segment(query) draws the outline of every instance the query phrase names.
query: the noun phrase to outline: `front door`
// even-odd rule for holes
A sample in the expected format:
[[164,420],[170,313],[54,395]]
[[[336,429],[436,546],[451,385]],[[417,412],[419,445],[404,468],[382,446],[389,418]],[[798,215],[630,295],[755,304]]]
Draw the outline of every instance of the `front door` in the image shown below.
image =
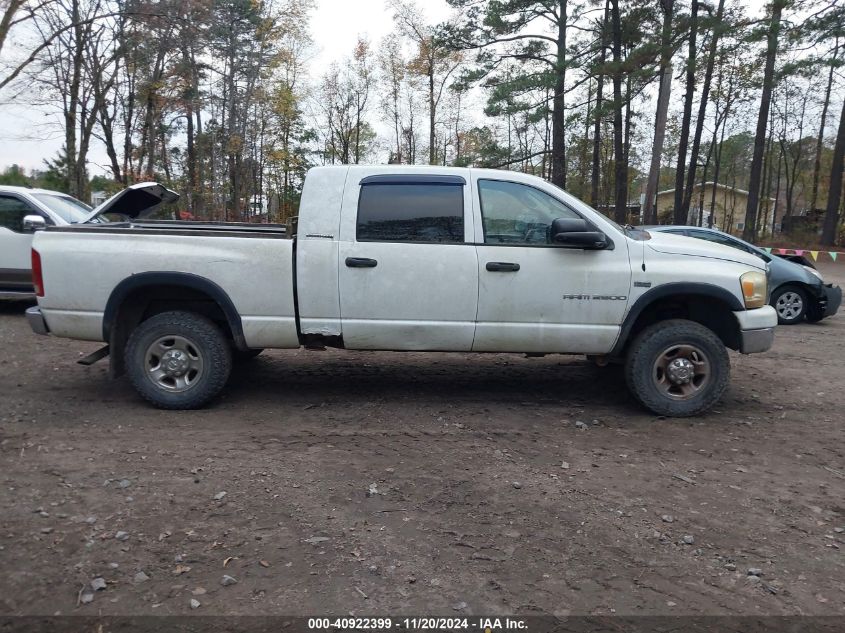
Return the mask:
[[40,214],[36,211],[25,201],[14,195],[0,194],[0,290],[27,291],[32,290],[31,261],[31,247],[33,235],[23,230],[23,218],[27,215]]
[[627,244],[623,239],[616,239],[612,250],[588,250],[564,248],[553,244],[549,238],[549,227],[555,218],[581,218],[579,214],[559,199],[530,184],[481,177],[475,180],[479,196],[480,225],[476,228],[479,272],[479,295],[478,316],[473,351],[605,353],[611,349],[617,337],[628,300],[631,278]]
[[353,168],[350,172],[344,197],[339,248],[339,279],[342,331],[345,348],[358,349],[469,351],[472,346],[477,306],[478,268],[475,249],[467,235],[472,235],[471,203],[464,178],[452,176],[388,176],[370,175]]

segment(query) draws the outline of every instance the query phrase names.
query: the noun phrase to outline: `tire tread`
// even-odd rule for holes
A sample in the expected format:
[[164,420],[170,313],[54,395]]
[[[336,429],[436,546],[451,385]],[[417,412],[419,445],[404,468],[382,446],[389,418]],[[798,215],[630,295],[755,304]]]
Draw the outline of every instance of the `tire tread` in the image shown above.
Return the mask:
[[[170,410],[183,410],[199,408],[215,397],[223,388],[227,382],[232,368],[232,354],[229,343],[219,328],[210,319],[195,313],[183,311],[170,311],[158,314],[140,323],[130,336],[125,349],[127,372],[134,388],[143,398],[158,408]],[[203,383],[183,393],[166,393],[156,388],[146,376],[143,357],[138,362],[138,354],[143,355],[146,349],[141,349],[144,339],[151,334],[157,337],[181,332],[190,335],[206,348],[204,351],[207,357],[204,361],[208,369]]]
[[[715,333],[699,323],[683,319],[670,319],[653,324],[639,333],[631,345],[625,365],[625,379],[631,393],[645,407],[656,414],[672,417],[687,417],[699,414],[713,407],[719,400],[728,387],[730,380],[730,362],[725,346]],[[672,344],[673,339],[682,340],[691,337],[699,338],[704,342],[711,365],[711,371],[716,371],[715,381],[711,384],[703,398],[685,401],[673,401],[661,396],[651,384],[651,370],[653,362],[646,359],[657,352],[656,347]]]

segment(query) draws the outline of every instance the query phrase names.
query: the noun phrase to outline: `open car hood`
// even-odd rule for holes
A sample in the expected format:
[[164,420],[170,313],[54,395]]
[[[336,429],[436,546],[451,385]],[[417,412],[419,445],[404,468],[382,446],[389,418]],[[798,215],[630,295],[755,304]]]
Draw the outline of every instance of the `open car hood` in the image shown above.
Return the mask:
[[150,215],[163,205],[177,201],[180,195],[155,182],[145,182],[131,185],[96,207],[82,222],[90,222],[107,213],[113,213],[123,215],[133,220],[146,217]]

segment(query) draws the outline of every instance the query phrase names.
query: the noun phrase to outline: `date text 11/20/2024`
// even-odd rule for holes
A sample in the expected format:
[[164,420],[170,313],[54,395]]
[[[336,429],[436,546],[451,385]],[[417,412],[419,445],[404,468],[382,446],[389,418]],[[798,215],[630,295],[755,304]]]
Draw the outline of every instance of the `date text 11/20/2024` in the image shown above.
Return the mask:
[[516,630],[525,630],[529,627],[524,620],[516,618],[483,617],[467,618],[421,617],[405,617],[401,618],[379,617],[346,617],[342,618],[308,618],[308,630],[389,630],[393,629],[408,630],[428,630],[432,631],[475,630],[489,633],[493,631]]

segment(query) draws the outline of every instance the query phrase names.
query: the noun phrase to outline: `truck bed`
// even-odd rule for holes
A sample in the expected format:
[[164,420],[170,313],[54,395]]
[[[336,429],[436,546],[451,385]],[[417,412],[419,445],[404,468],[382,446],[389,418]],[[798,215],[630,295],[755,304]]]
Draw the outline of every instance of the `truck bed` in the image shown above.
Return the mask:
[[[39,303],[51,332],[57,335],[88,340],[104,340],[103,316],[111,294],[122,282],[136,274],[167,273],[191,274],[207,279],[226,291],[241,318],[246,345],[250,347],[298,347],[293,284],[293,242],[282,225],[233,223],[204,223],[173,221],[136,221],[132,222],[76,225],[49,228],[39,234],[37,244],[42,260],[45,293]],[[84,285],[77,282],[80,276],[87,277]]]
[[205,222],[170,220],[136,220],[124,222],[94,223],[87,224],[49,227],[48,230],[57,232],[70,231],[78,232],[91,230],[102,233],[122,233],[129,231],[134,233],[155,231],[161,233],[171,233],[190,234],[213,232],[231,234],[235,236],[246,236],[251,234],[270,235],[276,237],[288,237],[286,225],[271,223],[219,222]]

